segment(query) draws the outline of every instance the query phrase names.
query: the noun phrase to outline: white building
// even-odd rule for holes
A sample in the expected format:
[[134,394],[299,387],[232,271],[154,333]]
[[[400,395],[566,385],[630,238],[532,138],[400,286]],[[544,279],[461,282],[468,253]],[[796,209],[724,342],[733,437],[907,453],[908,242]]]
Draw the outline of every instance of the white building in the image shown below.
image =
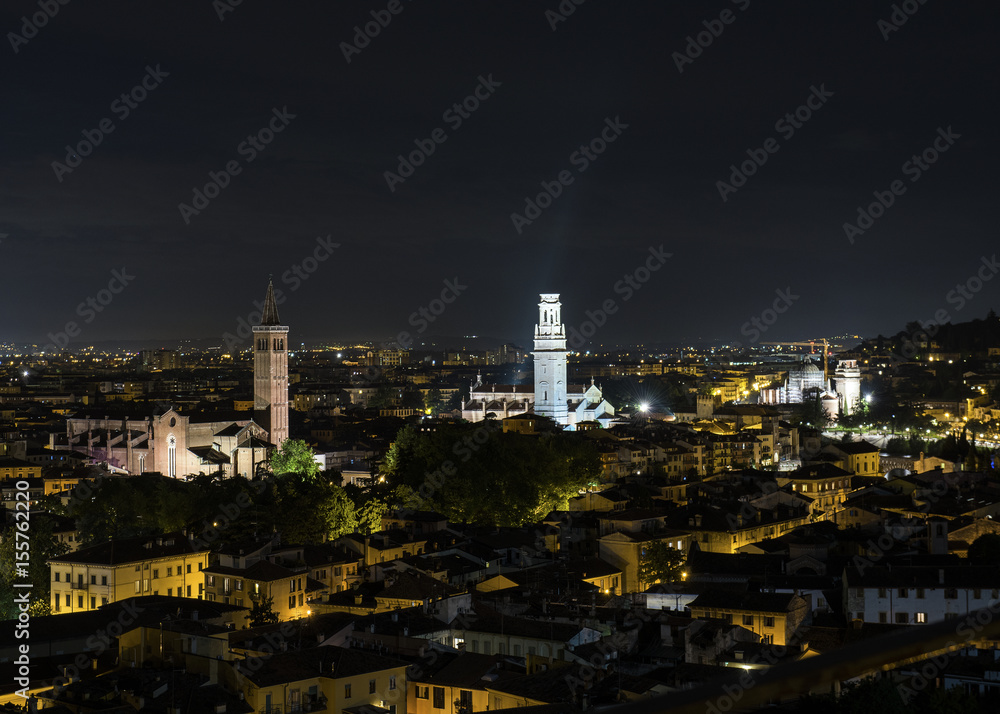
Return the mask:
[[840,410],[846,415],[853,414],[857,408],[861,397],[861,374],[856,360],[840,360],[834,375]]
[[527,385],[483,385],[480,376],[472,387],[469,400],[463,405],[462,417],[472,422],[482,421],[491,413],[498,419],[529,413],[545,416],[572,430],[576,424],[585,421],[599,421],[605,425],[614,420],[614,407],[603,398],[601,390],[592,380],[589,386],[567,384],[567,360],[568,354],[565,328],[561,320],[561,304],[558,294],[540,294],[539,319],[534,332],[534,389]]
[[868,623],[921,625],[961,617],[982,608],[995,607],[1000,600],[1000,588],[994,567],[976,567],[968,566],[941,568],[898,566],[887,567],[871,566],[864,568],[847,568],[843,578],[843,600],[845,614],[849,620],[859,620]]

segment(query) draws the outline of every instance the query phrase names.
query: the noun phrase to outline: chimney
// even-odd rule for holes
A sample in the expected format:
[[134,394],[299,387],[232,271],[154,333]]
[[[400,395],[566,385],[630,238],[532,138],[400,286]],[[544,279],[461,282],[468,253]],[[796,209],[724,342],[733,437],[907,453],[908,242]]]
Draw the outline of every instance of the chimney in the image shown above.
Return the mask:
[[702,524],[702,514],[696,514],[695,517],[695,526],[699,528]]

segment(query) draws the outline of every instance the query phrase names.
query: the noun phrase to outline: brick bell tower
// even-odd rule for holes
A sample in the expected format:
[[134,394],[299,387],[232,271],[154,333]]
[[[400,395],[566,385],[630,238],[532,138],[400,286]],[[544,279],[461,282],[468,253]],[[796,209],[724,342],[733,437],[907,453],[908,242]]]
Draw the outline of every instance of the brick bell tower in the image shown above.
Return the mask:
[[270,442],[279,448],[288,437],[288,366],[287,347],[288,327],[280,324],[274,294],[273,283],[269,280],[260,323],[252,328],[254,339],[254,421],[268,429]]

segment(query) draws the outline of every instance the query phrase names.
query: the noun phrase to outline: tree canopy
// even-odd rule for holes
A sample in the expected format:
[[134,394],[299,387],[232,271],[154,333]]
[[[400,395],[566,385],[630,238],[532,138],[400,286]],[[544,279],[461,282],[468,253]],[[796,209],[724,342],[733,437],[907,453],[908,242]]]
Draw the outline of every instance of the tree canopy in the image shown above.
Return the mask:
[[536,521],[552,510],[566,508],[570,497],[598,479],[601,465],[595,447],[580,435],[569,433],[544,434],[537,436],[502,432],[498,423],[444,425],[433,432],[420,432],[411,427],[401,430],[387,455],[383,469],[394,486],[405,485],[414,491],[409,507],[436,510],[455,522],[505,526],[517,526]]
[[651,585],[658,582],[665,583],[670,583],[681,579],[681,573],[686,559],[683,552],[670,546],[664,541],[651,541],[645,545],[639,560],[638,577],[641,583]]
[[272,471],[275,475],[288,474],[288,473],[299,474],[307,478],[312,479],[318,475],[320,471],[319,465],[315,460],[313,451],[304,440],[286,439],[278,450],[272,451],[270,457],[270,463]]

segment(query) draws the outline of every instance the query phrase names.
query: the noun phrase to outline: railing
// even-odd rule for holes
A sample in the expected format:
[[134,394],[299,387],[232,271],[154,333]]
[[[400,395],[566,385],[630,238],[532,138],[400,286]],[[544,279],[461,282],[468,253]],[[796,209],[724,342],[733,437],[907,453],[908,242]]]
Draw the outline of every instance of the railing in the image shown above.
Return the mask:
[[86,583],[74,582],[70,584],[73,590],[86,590],[90,585]]

